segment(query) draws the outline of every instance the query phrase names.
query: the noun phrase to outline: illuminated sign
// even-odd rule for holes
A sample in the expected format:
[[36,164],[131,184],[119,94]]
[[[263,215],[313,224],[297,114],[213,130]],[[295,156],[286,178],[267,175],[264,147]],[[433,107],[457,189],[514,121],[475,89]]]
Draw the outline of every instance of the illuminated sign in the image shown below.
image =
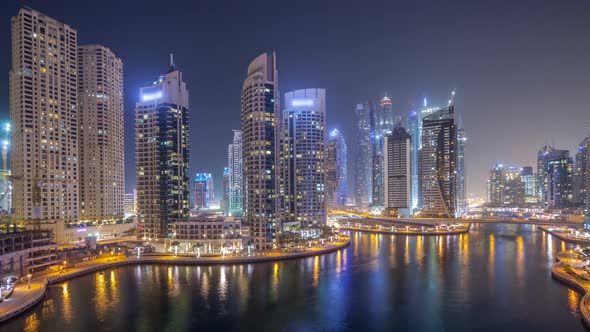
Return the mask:
[[292,105],[293,107],[306,106],[313,106],[314,104],[313,100],[309,99],[296,99],[292,101]]
[[145,93],[141,95],[141,101],[146,102],[146,101],[150,101],[162,98],[163,96],[163,94],[161,90],[159,91],[158,91],[150,93]]
[[80,233],[81,232],[85,232],[88,230],[85,228],[81,228],[83,229],[77,229],[76,232]]

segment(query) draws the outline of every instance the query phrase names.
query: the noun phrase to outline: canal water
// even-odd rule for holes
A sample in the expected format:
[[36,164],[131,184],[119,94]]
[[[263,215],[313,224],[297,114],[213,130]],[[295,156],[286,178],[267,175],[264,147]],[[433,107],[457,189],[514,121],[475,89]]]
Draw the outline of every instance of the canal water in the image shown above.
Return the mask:
[[351,245],[345,250],[317,257],[279,262],[228,266],[130,266],[92,274],[52,286],[43,302],[27,313],[0,326],[0,331],[210,331],[578,331],[585,331],[578,308],[581,295],[551,278],[549,270],[557,252],[569,246],[531,225],[487,225],[473,225],[468,234],[445,237],[427,236],[394,236],[351,232]]

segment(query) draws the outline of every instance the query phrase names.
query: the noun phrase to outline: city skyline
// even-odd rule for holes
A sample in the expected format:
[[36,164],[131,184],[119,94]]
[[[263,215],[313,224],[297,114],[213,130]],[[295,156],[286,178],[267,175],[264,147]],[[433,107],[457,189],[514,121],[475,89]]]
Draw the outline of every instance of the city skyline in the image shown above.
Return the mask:
[[[377,102],[386,93],[392,100],[394,113],[410,113],[410,101],[416,104],[425,94],[434,105],[445,106],[450,90],[457,89],[456,103],[463,120],[467,138],[467,192],[484,197],[488,168],[498,160],[517,165],[535,165],[536,152],[543,143],[573,151],[587,134],[588,121],[582,91],[590,76],[579,62],[590,53],[590,44],[578,35],[589,23],[581,20],[589,10],[579,2],[568,6],[552,5],[539,8],[523,2],[512,6],[515,14],[500,17],[504,12],[500,5],[490,8],[473,3],[452,11],[433,4],[424,9],[419,6],[388,4],[382,14],[369,4],[360,14],[374,13],[374,18],[362,32],[351,35],[342,18],[325,18],[331,7],[322,3],[314,13],[306,13],[304,6],[288,5],[293,18],[264,40],[245,38],[242,33],[228,39],[234,28],[221,29],[209,36],[202,32],[188,40],[187,23],[178,22],[139,33],[146,26],[124,23],[132,10],[140,10],[142,15],[156,15],[155,9],[122,7],[120,16],[110,17],[108,21],[122,33],[114,38],[108,29],[95,29],[104,16],[91,17],[76,3],[62,2],[63,6],[36,1],[2,3],[5,22],[24,4],[70,25],[78,31],[80,44],[95,42],[111,49],[125,64],[125,142],[133,141],[133,104],[138,99],[137,90],[155,73],[164,71],[168,53],[174,52],[178,62],[182,63],[186,81],[192,86],[197,104],[190,117],[190,130],[200,134],[191,136],[190,175],[201,169],[221,179],[226,157],[226,147],[231,141],[231,129],[239,128],[239,98],[243,69],[253,57],[264,51],[275,50],[281,66],[281,92],[312,86],[323,86],[331,97],[327,110],[327,128],[339,128],[348,141],[355,142],[354,113],[356,104],[368,99]],[[229,55],[217,50],[205,52],[197,46],[215,36],[235,41],[239,51]],[[364,45],[366,50],[382,47],[381,40],[390,40],[385,47],[392,53],[369,65],[353,45]],[[473,22],[476,18],[488,22],[499,19],[504,27],[491,33],[478,25],[473,33],[460,31],[461,23]],[[421,15],[432,18],[447,15],[453,23],[437,24],[437,31],[425,20],[411,31],[404,30],[402,25]],[[151,39],[180,31],[180,37],[172,38],[148,54],[130,48],[127,44],[148,45]],[[307,15],[319,33],[318,37],[299,38],[297,18]],[[0,118],[8,121],[8,88],[6,79],[0,83]],[[133,153],[126,153],[126,193],[135,188]],[[526,27],[542,19],[556,20],[537,37]],[[306,42],[318,49],[318,58],[310,62],[301,51]],[[354,149],[350,149],[348,186],[354,191]],[[186,15],[202,15],[217,8],[187,6]],[[206,82],[218,75],[224,83],[221,89],[207,87]],[[5,28],[0,36],[1,43],[9,46],[10,34]],[[569,18],[568,22],[547,14],[555,11]],[[2,54],[0,60],[8,69],[10,54]],[[443,42],[450,44],[449,50],[434,52]],[[224,69],[213,72],[205,67],[222,64]],[[471,39],[474,33],[482,33],[481,42]],[[515,37],[504,40],[506,33],[514,31]],[[575,49],[566,55],[554,50]],[[504,132],[500,138],[495,133],[500,126]],[[482,48],[492,53],[486,56],[479,53]],[[344,50],[352,50],[351,55],[338,54]],[[489,49],[493,42],[499,43],[499,48]],[[524,38],[529,48],[518,45]],[[215,193],[221,195],[220,180]],[[480,57],[480,64],[474,63],[476,55]],[[350,13],[350,9],[342,8],[337,10]],[[231,45],[215,44],[222,49]],[[126,150],[133,151],[133,147],[126,144]],[[425,53],[431,54],[433,59],[420,54]],[[230,10],[245,10],[238,6]],[[521,19],[531,24],[519,24]],[[473,153],[485,150],[485,155]],[[536,130],[543,125],[547,130]]]

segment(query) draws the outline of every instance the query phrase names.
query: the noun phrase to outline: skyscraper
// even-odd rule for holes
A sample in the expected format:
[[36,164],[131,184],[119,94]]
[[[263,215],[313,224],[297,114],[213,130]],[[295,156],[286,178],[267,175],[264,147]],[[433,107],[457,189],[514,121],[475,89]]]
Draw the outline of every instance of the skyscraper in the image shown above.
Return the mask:
[[546,203],[548,207],[557,208],[564,208],[571,207],[573,202],[573,192],[572,188],[573,182],[573,161],[568,152],[567,154],[546,160],[544,171],[546,175],[547,192],[546,193]]
[[99,221],[104,220],[116,220],[124,217],[124,129],[123,84],[123,62],[109,49],[100,45],[85,45],[78,48],[79,63],[78,70],[79,129],[78,133],[80,142],[79,149],[80,203],[80,219],[85,220]]
[[232,216],[242,216],[243,210],[243,170],[242,147],[243,147],[242,140],[242,130],[234,130],[233,133],[234,134],[232,143],[228,147],[229,182],[229,214]]
[[533,205],[538,203],[538,197],[536,192],[537,188],[536,183],[536,177],[533,171],[533,166],[525,166],[521,168],[520,173],[524,194],[524,205]]
[[231,179],[230,174],[229,167],[224,167],[223,173],[222,194],[223,195],[221,203],[221,208],[225,216],[229,215],[229,208],[230,186],[230,181]]
[[277,163],[278,135],[276,126],[279,122],[278,85],[275,53],[263,53],[251,62],[248,68],[248,75],[243,85],[241,101],[241,118],[243,137],[243,141],[244,211],[244,223],[249,226],[251,237],[257,249],[271,249],[276,244],[277,218]]
[[451,218],[456,216],[457,208],[457,133],[454,116],[454,106],[450,105],[427,116],[423,120],[421,162],[422,186],[422,215],[430,217],[442,217]]
[[384,147],[384,183],[385,207],[389,213],[398,216],[408,217],[411,213],[412,197],[412,148],[411,137],[402,126],[400,121],[395,126],[391,134],[385,136]]
[[368,208],[371,204],[372,192],[372,157],[371,134],[371,115],[370,102],[363,104],[357,104],[356,109],[356,116],[357,126],[356,130],[355,179],[355,200],[356,206],[362,209]]
[[585,207],[588,196],[588,187],[589,175],[588,171],[590,167],[589,158],[590,138],[586,137],[579,145],[575,158],[573,185],[574,206],[579,207]]
[[284,110],[282,111],[280,133],[281,144],[280,159],[280,193],[281,221],[285,223],[296,222],[309,225],[314,224],[325,224],[326,220],[325,187],[325,132],[326,110],[326,93],[324,89],[303,89],[289,92],[284,95]]
[[419,189],[419,157],[421,142],[421,134],[420,130],[421,126],[421,121],[420,112],[415,111],[411,111],[407,119],[407,128],[408,132],[411,137],[411,149],[410,153],[411,159],[411,207],[412,211],[418,208],[420,190]]
[[24,7],[12,19],[12,67],[10,73],[10,116],[13,129],[11,163],[13,194],[14,222],[38,221],[45,223],[63,222],[67,223],[77,221],[79,216],[78,125],[78,71],[77,32],[69,26],[32,9]]
[[392,108],[392,100],[386,96],[379,102],[379,107],[373,110],[371,121],[371,136],[373,145],[372,149],[373,161],[372,169],[373,175],[373,187],[372,204],[375,206],[384,206],[384,176],[383,151],[384,137],[392,132],[394,121],[394,116]]
[[547,166],[547,162],[552,159],[559,158],[569,158],[569,151],[565,150],[561,150],[555,149],[548,145],[544,145],[539,151],[537,157],[537,194],[539,197],[539,203],[545,204],[549,201],[548,193],[547,172],[546,170]]
[[214,198],[214,184],[212,174],[208,173],[197,173],[194,180],[194,203],[196,208],[201,209],[209,209]]
[[488,204],[492,207],[503,207],[514,208],[523,206],[525,193],[524,184],[521,178],[521,171],[518,169],[513,167],[505,168],[502,164],[498,164],[489,172],[488,187]]
[[136,103],[135,118],[136,164],[136,176],[138,199],[138,234],[148,239],[161,239],[167,236],[169,229],[169,224],[188,218],[189,210],[189,172],[188,125],[189,101],[188,91],[181,73],[171,59],[171,66],[168,72],[157,79],[152,83],[140,89],[140,101]]
[[336,128],[330,132],[327,143],[326,156],[326,197],[327,207],[331,209],[343,207],[346,203],[348,193],[347,190],[347,147],[343,136]]
[[460,123],[457,129],[457,198],[457,216],[460,216],[467,211],[466,178],[465,148],[467,140],[464,129]]

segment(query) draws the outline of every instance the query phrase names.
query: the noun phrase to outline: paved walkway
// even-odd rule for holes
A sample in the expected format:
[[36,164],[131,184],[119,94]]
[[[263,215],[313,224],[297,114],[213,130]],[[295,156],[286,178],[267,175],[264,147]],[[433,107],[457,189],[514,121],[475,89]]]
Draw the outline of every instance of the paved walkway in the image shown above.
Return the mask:
[[[585,294],[580,303],[580,310],[584,322],[590,327],[590,275],[582,268],[570,266],[566,261],[559,261],[552,266],[551,271],[552,275],[557,279],[577,289]],[[570,270],[568,274],[568,266]]]
[[68,266],[65,270],[34,275],[31,281],[31,290],[26,281],[17,284],[11,296],[0,304],[0,323],[20,314],[36,304],[43,298],[47,285],[61,282],[85,274],[113,267],[137,264],[167,264],[190,265],[235,264],[251,263],[292,259],[319,255],[339,250],[348,246],[350,242],[349,238],[341,235],[339,240],[332,243],[326,242],[324,246],[307,248],[302,252],[268,251],[258,251],[248,255],[247,253],[227,255],[223,257],[219,256],[200,257],[180,255],[176,256],[168,255],[144,255],[139,258],[135,256],[110,255],[89,261],[78,263],[73,266]]

